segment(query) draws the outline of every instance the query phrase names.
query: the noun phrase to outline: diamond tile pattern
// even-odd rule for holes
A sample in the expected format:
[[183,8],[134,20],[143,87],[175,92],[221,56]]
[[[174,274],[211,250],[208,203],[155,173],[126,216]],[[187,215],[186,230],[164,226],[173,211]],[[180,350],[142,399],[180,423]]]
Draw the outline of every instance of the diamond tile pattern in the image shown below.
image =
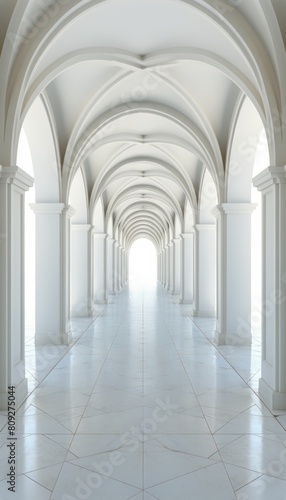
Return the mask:
[[[39,383],[19,410],[17,418],[17,488],[13,498],[17,500],[77,500],[81,498],[101,500],[190,500],[247,500],[264,499],[286,500],[286,447],[285,414],[276,419],[260,400],[250,382],[257,370],[257,341],[255,345],[255,355],[251,357],[251,348],[215,347],[211,341],[214,319],[191,318],[161,286],[152,290],[122,291],[96,318],[73,320],[73,326],[79,335],[71,346],[47,352],[35,349],[35,360],[39,354],[39,363],[32,363],[32,349],[29,343],[29,367],[30,379]],[[5,417],[2,411],[0,442],[0,499],[10,498],[6,483],[7,455]]]

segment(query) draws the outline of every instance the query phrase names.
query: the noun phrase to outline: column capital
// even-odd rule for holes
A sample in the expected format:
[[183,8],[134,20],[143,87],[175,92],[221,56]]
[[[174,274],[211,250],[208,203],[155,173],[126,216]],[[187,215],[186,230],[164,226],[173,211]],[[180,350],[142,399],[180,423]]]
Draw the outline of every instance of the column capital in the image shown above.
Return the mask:
[[86,232],[90,231],[90,230],[92,226],[89,224],[71,224],[71,230],[74,231],[79,231]]
[[62,214],[66,208],[71,206],[67,205],[63,204],[65,203],[32,203],[34,204],[30,204],[30,208],[35,212],[33,213],[50,214]]
[[286,166],[270,166],[253,178],[253,186],[257,188],[260,191],[262,191],[274,184],[282,183],[286,183]]
[[196,224],[194,227],[195,231],[200,232],[200,231],[204,231],[208,230],[209,231],[217,229],[215,223],[212,224],[208,223],[206,224]]
[[95,227],[92,227],[92,234],[95,238],[100,239],[106,239],[108,237],[107,233],[101,233],[95,232],[97,231],[93,228]]
[[193,229],[191,232],[185,233],[181,233],[180,235],[180,239],[182,240],[187,239],[193,237],[194,231]]
[[34,183],[34,179],[23,170],[16,166],[7,167],[0,165],[0,183],[3,184],[3,183],[12,184],[16,186],[24,191],[28,191],[32,187]]
[[70,219],[76,212],[75,209],[71,206],[69,205],[65,205],[64,208],[63,213],[67,215]]
[[256,209],[257,205],[258,204],[250,203],[223,203],[220,205],[218,205],[214,207],[211,211],[213,215],[217,218],[223,215],[235,215],[252,214],[255,209]]

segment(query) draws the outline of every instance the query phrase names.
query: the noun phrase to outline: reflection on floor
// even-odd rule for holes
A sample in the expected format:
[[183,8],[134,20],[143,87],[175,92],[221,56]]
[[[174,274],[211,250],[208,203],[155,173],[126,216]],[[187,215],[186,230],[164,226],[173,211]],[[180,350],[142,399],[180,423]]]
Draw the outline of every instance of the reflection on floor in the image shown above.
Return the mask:
[[[84,318],[73,321],[74,342],[72,346],[38,348],[35,358],[32,338],[27,343],[27,365],[31,394],[17,414],[17,491],[13,496],[14,500],[128,500],[233,500],[273,499],[286,500],[286,416],[275,418],[260,401],[256,394],[260,355],[259,341],[255,340],[252,347],[216,347],[212,344],[214,319],[191,319],[183,308],[174,303],[174,299],[159,286],[158,290],[126,290],[104,308],[96,319]],[[0,499],[5,500],[12,498],[7,489],[7,438],[6,417],[2,411],[0,442]]]

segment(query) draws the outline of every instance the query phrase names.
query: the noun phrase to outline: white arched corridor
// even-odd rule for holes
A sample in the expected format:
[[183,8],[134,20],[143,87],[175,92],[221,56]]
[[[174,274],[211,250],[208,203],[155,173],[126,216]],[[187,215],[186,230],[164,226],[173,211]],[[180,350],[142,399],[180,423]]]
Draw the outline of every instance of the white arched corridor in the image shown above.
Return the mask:
[[[0,452],[0,497],[6,500],[10,493],[7,486],[8,417],[13,422],[11,399],[17,411],[16,497],[20,499],[77,500],[92,498],[141,500],[178,498],[208,498],[250,500],[260,498],[284,499],[285,483],[286,375],[286,252],[285,211],[286,7],[281,0],[18,0],[0,3]],[[94,471],[93,461],[100,458],[102,470]]]

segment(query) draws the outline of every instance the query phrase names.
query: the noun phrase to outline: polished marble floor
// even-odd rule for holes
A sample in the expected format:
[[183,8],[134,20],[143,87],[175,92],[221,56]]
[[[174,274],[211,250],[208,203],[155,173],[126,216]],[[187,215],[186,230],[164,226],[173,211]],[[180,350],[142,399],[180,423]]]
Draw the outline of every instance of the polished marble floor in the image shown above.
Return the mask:
[[255,336],[252,347],[214,346],[214,319],[190,318],[189,309],[178,305],[176,300],[160,286],[153,289],[126,289],[105,307],[98,306],[96,318],[75,319],[72,323],[73,339],[71,346],[34,347],[33,334],[28,335],[26,349],[30,396],[19,410],[16,422],[17,432],[17,490],[15,494],[7,491],[7,417],[0,413],[0,500],[31,500],[256,500],[286,500],[286,417],[282,414],[274,417],[256,395],[260,361],[260,341]]

